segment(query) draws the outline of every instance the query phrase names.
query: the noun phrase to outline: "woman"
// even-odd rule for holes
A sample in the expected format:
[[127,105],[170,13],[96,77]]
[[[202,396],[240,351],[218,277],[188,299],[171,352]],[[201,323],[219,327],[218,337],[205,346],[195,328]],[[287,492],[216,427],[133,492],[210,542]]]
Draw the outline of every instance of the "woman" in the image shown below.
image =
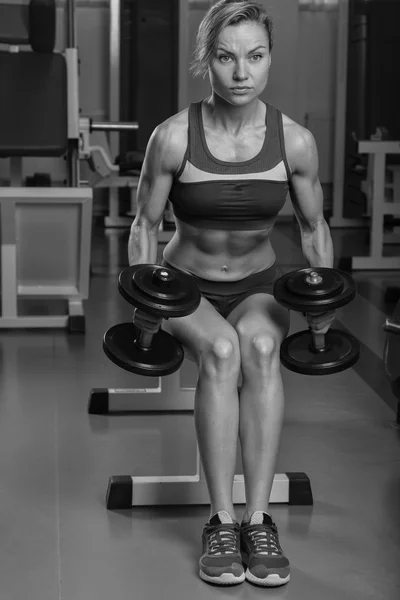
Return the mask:
[[[156,128],[149,141],[138,190],[138,211],[131,230],[128,252],[130,264],[156,263],[159,226],[168,198],[172,204],[176,221],[176,232],[164,251],[164,264],[194,276],[202,294],[200,307],[190,316],[164,321],[164,327],[182,343],[188,355],[197,362],[199,374],[195,397],[195,420],[198,444],[210,496],[210,519],[203,529],[203,551],[200,561],[200,576],[205,581],[222,585],[240,583],[245,579],[263,586],[283,585],[290,580],[290,567],[279,543],[278,533],[268,509],[283,421],[284,399],[279,356],[280,345],[289,331],[289,313],[272,297],[273,285],[280,273],[269,238],[274,222],[290,191],[294,211],[300,225],[303,254],[309,265],[315,267],[333,267],[333,249],[329,230],[323,216],[323,199],[318,174],[318,159],[314,140],[310,132],[258,98],[266,86],[271,63],[272,33],[271,21],[262,5],[252,0],[220,0],[208,11],[199,28],[193,70],[198,75],[208,74],[211,86],[210,96],[169,119]],[[240,440],[246,493],[246,506],[241,525],[237,523],[232,498],[232,486],[236,461],[238,435]],[[310,328],[326,332],[333,319],[333,312],[308,318]]]

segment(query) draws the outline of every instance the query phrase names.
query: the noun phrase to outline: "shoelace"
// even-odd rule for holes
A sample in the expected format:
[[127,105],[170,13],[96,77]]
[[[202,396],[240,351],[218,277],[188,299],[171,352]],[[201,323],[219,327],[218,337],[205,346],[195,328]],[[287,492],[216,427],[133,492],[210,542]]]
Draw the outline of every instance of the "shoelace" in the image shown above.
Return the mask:
[[209,554],[215,555],[236,554],[237,550],[238,538],[237,532],[233,529],[223,526],[218,529],[214,530],[209,536]]
[[258,554],[264,554],[279,555],[281,551],[279,545],[277,530],[272,526],[267,527],[266,525],[255,525],[253,529],[246,532],[249,536],[254,547],[254,552]]

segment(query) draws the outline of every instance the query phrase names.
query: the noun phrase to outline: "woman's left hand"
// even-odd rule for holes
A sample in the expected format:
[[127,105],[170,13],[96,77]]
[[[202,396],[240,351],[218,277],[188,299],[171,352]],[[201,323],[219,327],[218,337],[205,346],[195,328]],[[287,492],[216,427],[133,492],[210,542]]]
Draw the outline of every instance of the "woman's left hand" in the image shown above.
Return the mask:
[[323,312],[325,313],[311,314],[307,313],[306,316],[309,328],[313,331],[326,334],[330,327],[336,316],[336,311]]

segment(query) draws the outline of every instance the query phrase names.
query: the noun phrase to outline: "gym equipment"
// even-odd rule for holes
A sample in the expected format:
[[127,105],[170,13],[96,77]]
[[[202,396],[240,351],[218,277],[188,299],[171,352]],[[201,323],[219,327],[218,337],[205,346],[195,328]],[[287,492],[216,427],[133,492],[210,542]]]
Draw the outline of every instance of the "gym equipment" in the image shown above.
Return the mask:
[[[163,476],[148,477],[124,476],[112,476],[109,480],[106,498],[106,506],[108,510],[119,510],[128,509],[135,506],[176,505],[207,505],[210,501],[207,485],[202,469],[199,453],[197,453],[197,467],[195,475],[181,476]],[[276,474],[274,478],[269,501],[273,503],[296,505],[313,505],[313,499],[310,481],[307,475],[301,472]],[[232,492],[233,504],[246,504],[244,481],[243,475],[235,474],[233,483]]]
[[[0,96],[0,158],[10,159],[10,186],[0,188],[1,255],[1,305],[0,328],[34,328],[67,327],[68,331],[83,333],[86,327],[82,301],[89,296],[89,283],[93,194],[91,187],[81,179],[81,160],[90,157],[90,152],[84,152],[90,145],[89,134],[94,131],[137,129],[138,123],[96,123],[80,115],[79,102],[78,50],[76,40],[76,19],[75,0],[67,0],[65,7],[65,19],[67,26],[67,47],[63,53],[55,52],[56,0],[30,0],[29,4],[16,2],[0,4],[0,43],[11,44],[9,50],[0,50],[0,70],[2,74],[2,92]],[[26,176],[24,187],[22,163],[24,157],[49,157],[57,160],[66,159],[66,185],[52,186],[48,176],[40,173]],[[32,51],[19,52],[19,46],[30,46]],[[65,315],[60,305],[69,305]]]
[[[80,136],[79,157],[81,161],[85,160],[90,167],[90,171],[88,175],[88,180],[91,187],[108,187],[106,188],[130,187],[136,189],[138,181],[138,174],[132,175],[132,173],[121,175],[121,170],[118,164],[113,164],[109,157],[109,147],[106,135],[114,132],[131,131],[137,130],[140,126],[135,122],[130,123],[124,122],[95,122],[91,119],[87,117],[81,117],[79,121]],[[92,138],[96,136],[100,143],[92,144]]]
[[[145,378],[137,376],[136,386],[129,389],[93,389],[89,403],[89,414],[104,415],[121,411],[132,414],[155,412],[158,420],[161,413],[170,414],[183,411],[193,412],[195,391],[198,374],[196,364],[186,360],[182,369],[168,376],[154,380],[154,387],[149,386]],[[108,510],[122,510],[137,506],[178,505],[209,505],[209,497],[198,449],[196,444],[195,464],[189,474],[161,476],[139,476],[123,475],[111,476],[108,482],[106,504]],[[275,475],[271,492],[270,503],[287,503],[293,505],[313,505],[313,498],[310,480],[305,472],[288,472]],[[245,504],[245,490],[243,474],[236,474],[233,483],[233,498],[235,504]]]
[[385,344],[385,350],[384,355],[386,372],[391,382],[392,381],[400,380],[400,303],[399,301],[391,318],[387,318],[383,327],[384,330],[387,334]]
[[[398,244],[400,239],[397,226],[394,226],[392,233],[385,233],[385,217],[399,218],[400,214],[400,165],[387,165],[387,155],[400,154],[400,141],[370,140],[363,140],[358,142],[358,153],[368,155],[368,169],[364,189],[368,200],[367,215],[369,223],[365,221],[357,225],[355,218],[353,225],[346,225],[357,227],[369,225],[370,229],[369,256],[353,256],[348,259],[350,269],[359,270],[391,270],[400,269],[400,255],[388,256],[384,254],[384,246],[390,244]],[[345,221],[351,222],[352,218]]]
[[123,154],[117,156],[115,160],[115,164],[118,165],[121,173],[138,172],[141,170],[145,154],[144,152],[136,150],[130,150]]
[[386,337],[384,351],[384,361],[386,374],[391,384],[392,391],[395,397],[399,399],[397,410],[396,424],[400,426],[400,300],[399,300],[391,317],[386,319],[383,328],[386,333]]
[[25,182],[26,187],[51,187],[52,184],[51,179],[51,175],[48,173],[35,173],[31,176],[26,177]]
[[[193,277],[184,273],[180,273],[168,268],[152,264],[138,264],[125,269],[119,274],[118,287],[119,291],[125,300],[137,308],[132,323],[121,323],[110,328],[105,334],[103,340],[103,349],[108,358],[118,366],[134,373],[158,377],[171,374],[179,369],[185,356],[182,345],[170,334],[160,329],[163,319],[181,317],[191,314],[200,305],[201,295]],[[143,325],[143,319],[146,315],[150,315],[156,321]]]
[[[338,309],[353,300],[356,294],[356,286],[354,280],[347,273],[337,270],[325,268],[307,268],[287,273],[277,280],[274,286],[274,297],[282,305],[289,309],[311,314],[317,314]],[[312,375],[324,375],[340,372],[354,365],[359,358],[360,348],[358,340],[349,333],[339,330],[330,328],[327,334],[306,330],[292,335],[286,338],[281,345],[280,356],[282,364],[287,368],[297,373]]]
[[[92,189],[80,185],[77,147],[79,138],[78,75],[76,48],[68,47],[63,54],[55,51],[56,0],[30,0],[29,5],[17,2],[1,3],[1,17],[0,42],[12,45],[0,51],[0,69],[2,80],[2,91],[0,95],[0,157],[10,160],[10,185],[0,189],[1,253],[1,307],[0,328],[34,328],[67,327],[70,332],[85,332],[83,300],[88,297],[91,235]],[[34,182],[35,187],[24,187],[22,163],[24,157],[45,157],[60,161],[64,156],[67,160],[67,186],[48,187],[48,179],[37,175],[27,179],[28,184]],[[68,21],[70,44],[74,26]],[[17,51],[23,45],[27,51]],[[67,303],[67,311],[62,310]]]
[[[370,235],[369,256],[349,256],[349,269],[362,270],[376,269],[381,270],[400,269],[400,256],[389,256],[384,250],[385,244],[399,244],[399,232],[389,233],[384,231],[385,215],[400,216],[400,173],[398,164],[387,165],[388,161],[398,163],[392,155],[400,153],[398,106],[398,92],[393,87],[390,71],[383,73],[380,67],[397,54],[400,38],[396,29],[399,13],[398,2],[355,2],[344,0],[338,6],[337,66],[333,190],[333,214],[329,221],[330,228],[365,228]],[[346,204],[354,206],[363,202],[365,197],[367,201],[366,212],[357,218],[346,216]],[[355,160],[365,161],[363,155],[367,156],[367,171],[364,179],[364,169],[354,165]],[[387,129],[391,132],[392,141],[388,140]],[[375,92],[379,80],[380,94]]]

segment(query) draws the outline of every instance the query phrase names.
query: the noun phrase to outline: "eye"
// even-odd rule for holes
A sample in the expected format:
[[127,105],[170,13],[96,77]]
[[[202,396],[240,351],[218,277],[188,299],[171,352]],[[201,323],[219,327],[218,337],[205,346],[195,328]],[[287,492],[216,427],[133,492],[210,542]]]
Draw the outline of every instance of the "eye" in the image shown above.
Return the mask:
[[217,58],[222,62],[225,63],[231,60],[231,57],[227,55],[221,55]]
[[261,54],[256,54],[251,56],[251,60],[254,62],[256,62],[260,61],[263,57],[263,55]]

